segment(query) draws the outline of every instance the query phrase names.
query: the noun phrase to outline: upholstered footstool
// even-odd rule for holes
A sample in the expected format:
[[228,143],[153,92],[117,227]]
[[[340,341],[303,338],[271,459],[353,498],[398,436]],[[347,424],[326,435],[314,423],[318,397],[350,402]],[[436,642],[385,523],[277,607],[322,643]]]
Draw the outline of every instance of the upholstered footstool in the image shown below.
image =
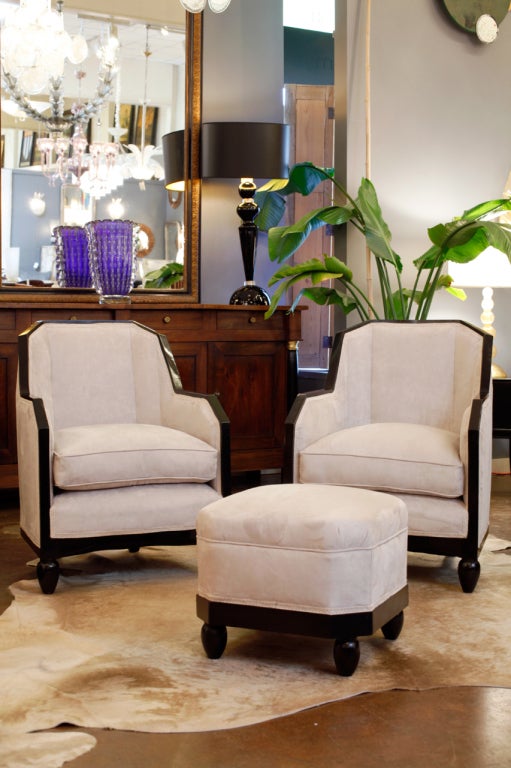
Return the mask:
[[370,635],[380,628],[387,639],[397,639],[403,624],[403,610],[408,603],[407,570],[407,509],[401,500],[388,494],[348,487],[307,484],[282,484],[257,487],[213,502],[199,512],[197,524],[198,576],[197,615],[204,621],[201,637],[204,649],[209,658],[220,658],[227,644],[227,626],[241,627],[334,639],[334,661],[339,674],[349,676],[356,670],[360,654],[358,636]]

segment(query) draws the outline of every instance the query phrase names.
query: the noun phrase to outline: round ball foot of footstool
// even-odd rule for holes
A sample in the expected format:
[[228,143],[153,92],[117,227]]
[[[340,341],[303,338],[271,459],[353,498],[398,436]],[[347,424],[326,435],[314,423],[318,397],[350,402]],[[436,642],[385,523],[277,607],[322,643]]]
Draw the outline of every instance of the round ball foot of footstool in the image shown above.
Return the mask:
[[217,659],[221,657],[225,649],[227,642],[227,631],[225,626],[213,626],[206,623],[202,625],[201,634],[201,639],[204,650],[209,659]]
[[342,676],[351,676],[357,668],[360,656],[359,640],[355,639],[346,641],[336,640],[334,646],[334,660],[337,672]]
[[384,636],[387,640],[396,640],[399,636],[401,632],[404,622],[404,614],[402,610],[400,613],[395,616],[388,622],[382,626],[382,632]]

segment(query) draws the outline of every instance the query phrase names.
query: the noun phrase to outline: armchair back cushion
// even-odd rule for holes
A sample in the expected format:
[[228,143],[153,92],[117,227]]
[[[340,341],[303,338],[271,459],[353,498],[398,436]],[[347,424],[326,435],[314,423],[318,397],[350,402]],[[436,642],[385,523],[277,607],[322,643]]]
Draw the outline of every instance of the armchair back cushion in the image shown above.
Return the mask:
[[51,333],[43,326],[31,340],[29,367],[30,392],[32,397],[41,397],[44,401],[48,418],[55,430],[93,424],[126,424],[130,423],[163,424],[168,418],[168,411],[177,403],[168,396],[169,376],[156,334],[149,345],[146,332],[135,324],[119,323],[103,328],[101,323],[74,325],[71,333],[69,326],[52,324]]
[[333,428],[346,428],[369,423],[409,423],[426,425],[459,434],[465,411],[481,389],[481,338],[468,327],[454,323],[430,322],[421,324],[399,323],[370,323],[344,337],[336,388],[340,396],[340,425]]

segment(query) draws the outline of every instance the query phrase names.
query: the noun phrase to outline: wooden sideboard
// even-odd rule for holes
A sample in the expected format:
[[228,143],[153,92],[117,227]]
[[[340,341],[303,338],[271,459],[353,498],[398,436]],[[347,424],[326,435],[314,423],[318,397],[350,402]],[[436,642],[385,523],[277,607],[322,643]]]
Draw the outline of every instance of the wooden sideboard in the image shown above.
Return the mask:
[[43,298],[33,295],[9,301],[3,295],[0,304],[0,488],[17,488],[15,393],[17,370],[17,339],[19,334],[37,320],[66,319],[93,320],[135,320],[165,335],[168,339],[179,369],[184,388],[203,393],[217,393],[224,408],[231,421],[231,460],[233,472],[280,468],[283,460],[284,420],[297,391],[297,347],[301,332],[300,311],[288,315],[285,308],[280,309],[268,320],[264,320],[264,308],[222,305],[168,304],[142,300],[137,296],[130,304],[100,305],[86,297],[83,301],[67,300],[65,296]]

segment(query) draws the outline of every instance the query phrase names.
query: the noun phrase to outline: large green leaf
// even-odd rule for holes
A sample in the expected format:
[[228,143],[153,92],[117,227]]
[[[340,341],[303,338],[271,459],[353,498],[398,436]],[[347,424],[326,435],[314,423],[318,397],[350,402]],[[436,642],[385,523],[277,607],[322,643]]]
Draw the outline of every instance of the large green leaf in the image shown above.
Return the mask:
[[348,314],[357,308],[357,302],[350,296],[345,294],[334,288],[322,287],[313,287],[311,288],[304,288],[301,292],[302,296],[310,299],[316,303],[322,305],[333,305],[341,307],[345,314]]
[[441,255],[441,249],[438,245],[433,245],[423,254],[412,262],[418,270],[423,269],[432,269],[436,267],[440,259]]
[[269,258],[273,261],[283,262],[290,258],[298,249],[307,238],[311,230],[311,226],[309,224],[303,231],[289,232],[287,227],[275,227],[270,229],[268,233],[268,250]]
[[[270,300],[270,305],[264,316],[266,320],[273,315],[278,305],[283,294],[296,283],[303,279],[299,273],[297,276],[292,276],[285,280],[277,287]],[[275,274],[268,283],[271,285],[278,281]]]
[[268,251],[270,259],[280,263],[287,260],[294,254],[313,231],[328,224],[333,225],[340,225],[348,222],[353,214],[353,208],[337,206],[328,206],[311,211],[291,226],[283,227],[274,227],[269,230],[268,243]]
[[357,198],[357,205],[363,217],[364,223],[364,230],[367,246],[374,255],[389,262],[396,268],[398,272],[402,272],[402,264],[400,259],[391,246],[391,232],[383,217],[375,189],[372,183],[367,179],[362,179]]
[[334,169],[330,168],[322,168],[308,162],[304,162],[295,164],[290,172],[288,183],[285,189],[285,193],[289,194],[293,192],[298,192],[307,197],[323,181],[334,178]]
[[342,262],[334,257],[325,257],[324,261],[314,258],[298,264],[292,265],[285,265],[275,272],[269,281],[268,285],[271,286],[283,279],[298,277],[300,279],[304,279],[309,278],[316,281],[316,276],[328,274],[330,276],[319,279],[343,279],[347,281],[352,281],[352,271]]
[[506,211],[511,210],[511,199],[505,198],[503,199],[491,200],[479,204],[464,212],[461,218],[468,221],[473,221],[479,219],[491,213],[499,211]]
[[485,229],[489,245],[494,247],[506,254],[511,262],[511,228],[504,224],[499,224],[495,222],[485,222]]
[[255,203],[260,206],[260,211],[255,219],[255,223],[261,231],[267,231],[272,227],[277,226],[281,220],[286,207],[286,201],[283,196],[276,192],[261,193],[256,193],[254,196]]
[[453,261],[459,263],[466,263],[473,260],[488,247],[488,238],[484,227],[480,227],[472,225],[462,233],[453,236],[447,240],[448,245],[443,247],[442,252],[444,261]]
[[279,179],[272,179],[260,187],[256,194],[267,192],[278,192],[282,195],[288,195],[296,192],[306,196],[310,194],[320,183],[334,177],[334,169],[330,168],[322,168],[309,162],[302,162],[294,165],[291,169],[287,180]]

